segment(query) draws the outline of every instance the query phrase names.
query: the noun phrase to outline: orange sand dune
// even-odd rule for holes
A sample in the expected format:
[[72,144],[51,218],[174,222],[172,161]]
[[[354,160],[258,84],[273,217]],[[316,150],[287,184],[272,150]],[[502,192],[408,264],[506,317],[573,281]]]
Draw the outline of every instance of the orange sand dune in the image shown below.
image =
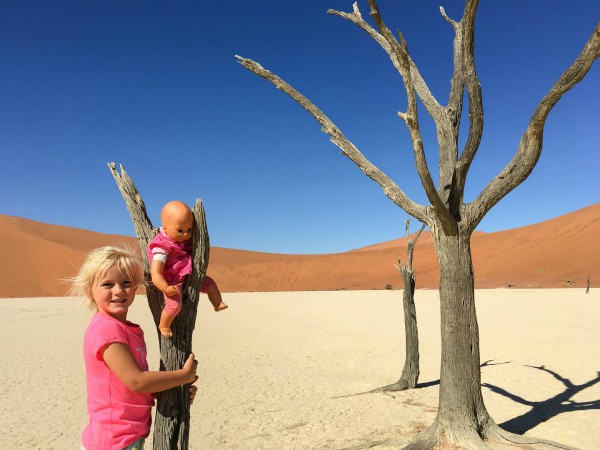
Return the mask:
[[[600,203],[542,223],[496,233],[475,233],[472,242],[476,288],[494,288],[511,286],[525,288],[585,287],[588,273],[593,286],[600,277]],[[401,277],[393,266],[399,257],[406,258],[406,239],[402,238],[343,253],[316,255],[295,255],[273,254],[213,247],[208,273],[215,278],[224,292],[270,291],[384,289],[388,284],[398,289],[402,287]],[[126,243],[137,247],[137,241],[131,237],[103,234],[68,227],[45,224],[21,218],[0,215],[0,244],[4,254],[0,262],[0,297],[27,297],[64,296],[68,286],[60,280],[75,274],[86,253],[91,249],[102,245]],[[430,234],[424,231],[416,245],[413,265],[416,271],[417,287],[435,289],[438,285],[437,263]]]

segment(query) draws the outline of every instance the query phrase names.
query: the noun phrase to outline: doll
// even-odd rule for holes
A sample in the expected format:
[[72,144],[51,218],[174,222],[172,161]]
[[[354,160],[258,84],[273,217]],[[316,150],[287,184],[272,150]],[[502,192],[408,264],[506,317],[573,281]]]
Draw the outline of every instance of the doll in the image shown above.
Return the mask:
[[[171,324],[181,309],[182,303],[182,295],[181,288],[184,281],[192,272],[192,248],[191,241],[193,226],[193,215],[188,206],[179,201],[172,201],[163,206],[161,213],[162,226],[158,233],[148,246],[147,255],[151,265],[150,269],[152,282],[164,295],[165,305],[160,317],[159,330],[164,337],[172,337]],[[222,300],[220,292],[215,282],[206,275],[200,292],[207,293],[215,311],[222,311],[228,307]]]

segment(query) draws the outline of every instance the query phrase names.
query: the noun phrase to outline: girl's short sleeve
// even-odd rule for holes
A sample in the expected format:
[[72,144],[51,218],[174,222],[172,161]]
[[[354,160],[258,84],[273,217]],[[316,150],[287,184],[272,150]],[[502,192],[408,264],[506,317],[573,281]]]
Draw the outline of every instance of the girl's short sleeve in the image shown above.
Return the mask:
[[101,320],[96,323],[88,336],[89,338],[89,349],[97,360],[103,360],[101,352],[107,345],[113,343],[121,343],[128,344],[127,334],[124,328],[115,320]]

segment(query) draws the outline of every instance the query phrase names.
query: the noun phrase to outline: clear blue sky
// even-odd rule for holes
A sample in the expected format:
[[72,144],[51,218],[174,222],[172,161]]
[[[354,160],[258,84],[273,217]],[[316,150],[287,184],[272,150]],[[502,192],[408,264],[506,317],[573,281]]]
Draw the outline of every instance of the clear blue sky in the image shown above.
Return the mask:
[[[402,84],[385,53],[363,32],[346,20],[326,13],[327,8],[352,11],[352,0],[171,1],[73,0],[0,1],[0,145],[3,163],[0,213],[106,233],[134,235],[128,212],[106,164],[110,160],[124,165],[141,192],[152,220],[158,224],[161,205],[171,199],[204,201],[212,246],[280,253],[328,253],[344,251],[403,236],[406,214],[333,145],[314,119],[287,96],[237,63],[235,53],[255,60],[296,87],[326,113],[358,148],[417,202],[426,201],[416,174],[406,127],[395,114],[407,108]],[[467,201],[473,198],[511,159],[535,106],[582,49],[600,16],[598,0],[481,1],[476,22],[476,63],[484,94],[485,124],[483,141],[467,180]],[[532,175],[489,213],[478,229],[490,232],[537,223],[600,201],[600,66],[597,62],[584,81],[564,96],[547,120],[542,158]],[[389,27],[402,30],[412,55],[435,96],[445,105],[449,88],[453,31],[438,11],[441,3],[451,18],[461,19],[463,1],[380,1],[380,10]],[[437,168],[437,151],[428,115],[420,115],[431,169]],[[368,2],[358,2],[364,17],[368,19]]]

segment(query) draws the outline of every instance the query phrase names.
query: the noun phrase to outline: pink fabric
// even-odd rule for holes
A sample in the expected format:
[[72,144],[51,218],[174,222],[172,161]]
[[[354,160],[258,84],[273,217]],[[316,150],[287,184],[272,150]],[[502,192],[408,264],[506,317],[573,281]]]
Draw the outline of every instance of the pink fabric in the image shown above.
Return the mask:
[[[163,276],[169,285],[175,285],[183,282],[187,276],[191,274],[192,270],[191,245],[191,241],[186,241],[179,243],[172,240],[160,228],[159,232],[150,243],[147,249],[147,256],[151,265],[154,255],[159,254],[167,255],[167,259],[164,266],[163,272]],[[171,298],[164,294],[165,305],[164,310],[171,316],[176,317],[182,306],[182,300],[181,293],[179,293]],[[216,286],[215,280],[205,275],[201,289],[201,293],[207,293],[212,286]]]
[[102,359],[101,351],[107,344],[120,342],[128,345],[141,370],[148,370],[146,358],[146,348],[143,331],[139,326],[128,321],[123,323],[104,313],[98,311],[92,318],[84,336],[84,356],[87,386],[87,406],[89,417],[89,422],[82,435],[83,446],[88,450],[113,450],[122,449],[139,439],[149,436],[151,421],[151,411],[154,401],[152,394],[133,393],[113,374]]
[[172,317],[176,317],[180,311],[182,307],[182,296],[180,291],[173,297],[169,297],[165,294],[163,294],[164,300],[165,302],[164,311]]
[[201,287],[201,292],[203,293],[207,293],[210,287],[216,286],[216,282],[210,277],[206,275],[205,275],[202,286]]
[[174,285],[183,282],[186,277],[192,273],[191,240],[180,242],[176,242],[170,239],[161,229],[150,243],[147,249],[147,256],[151,265],[155,251],[156,252],[167,254],[167,259],[164,266],[163,272],[163,276],[169,285]]
[[[180,311],[182,307],[182,299],[181,292],[178,292],[178,294],[172,297],[168,297],[165,293],[163,295],[165,303],[164,310],[171,316],[176,317]],[[209,276],[205,276],[201,288],[201,293],[208,293],[208,291],[211,287],[216,286],[216,282],[211,278]]]

